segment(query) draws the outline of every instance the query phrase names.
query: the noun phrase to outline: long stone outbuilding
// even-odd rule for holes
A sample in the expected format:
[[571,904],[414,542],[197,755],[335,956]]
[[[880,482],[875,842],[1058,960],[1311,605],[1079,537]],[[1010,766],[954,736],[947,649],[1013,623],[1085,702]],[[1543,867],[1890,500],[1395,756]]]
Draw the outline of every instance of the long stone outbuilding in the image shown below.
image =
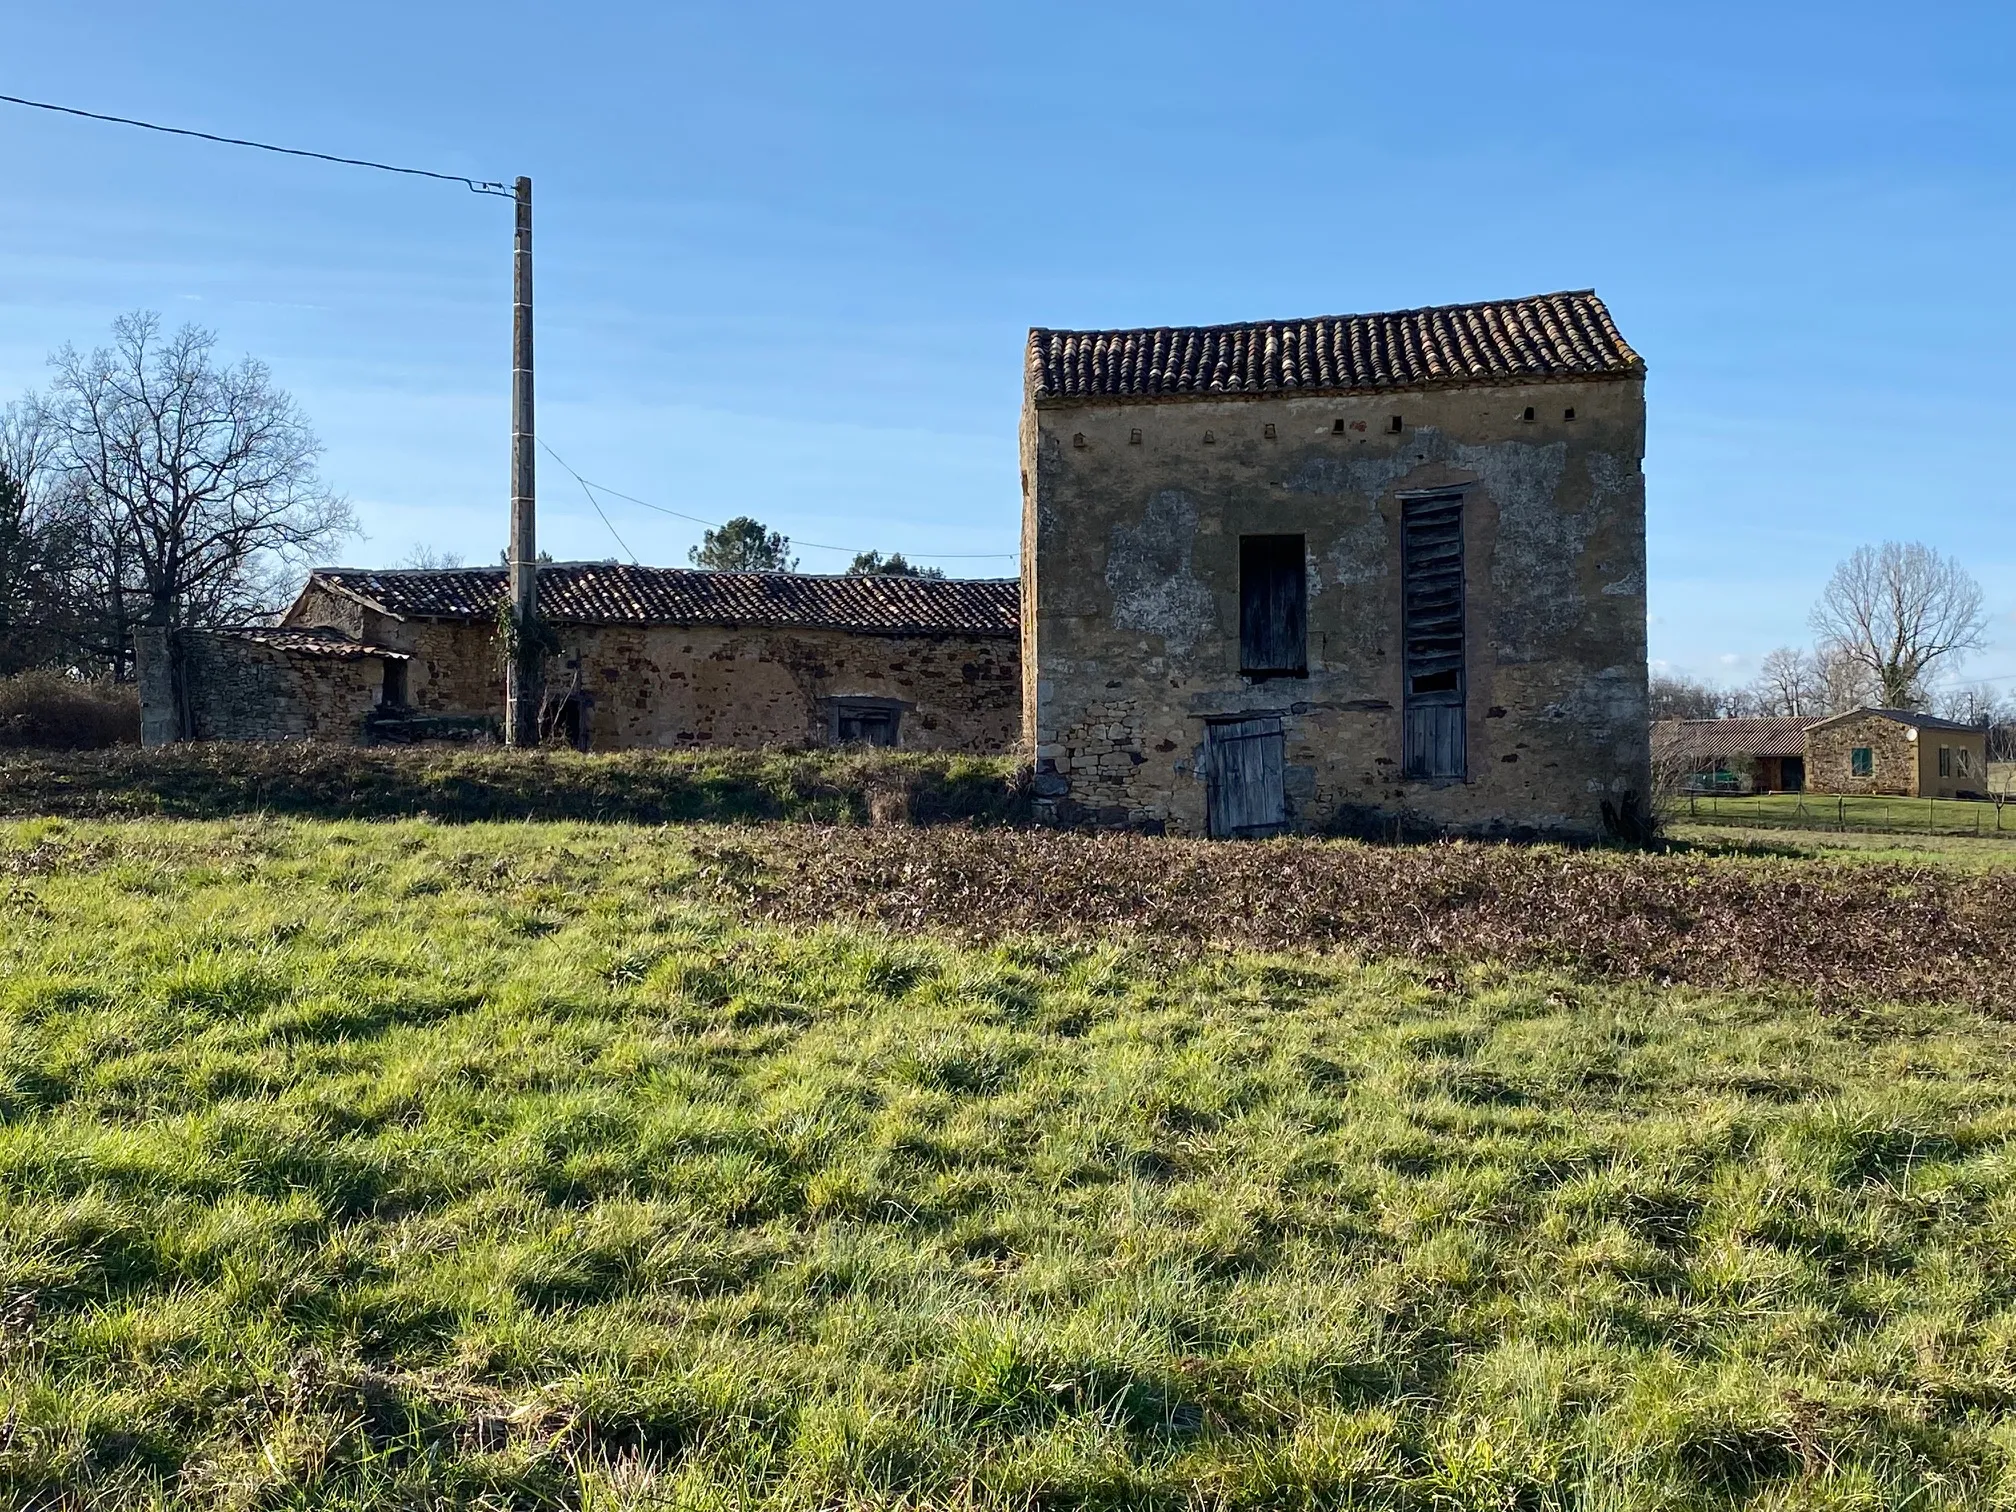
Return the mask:
[[1589,837],[1629,826],[1649,801],[1645,595],[1643,365],[1592,291],[1384,314],[1209,327],[1030,332],[1022,432],[1024,729],[1041,810],[1053,819],[1231,836],[1321,829]]
[[[698,571],[597,563],[541,564],[538,583],[540,617],[554,634],[542,721],[547,735],[593,751],[684,746],[804,746],[860,742],[925,750],[1000,753],[1016,746],[1019,714],[1018,585],[1013,581]],[[315,571],[277,628],[182,635],[173,658],[159,645],[145,658],[156,694],[142,697],[150,742],[176,737],[169,710],[182,698],[182,733],[195,738],[302,739],[344,742],[482,728],[501,719],[502,669],[497,610],[505,588],[504,569],[388,570],[333,568]]]

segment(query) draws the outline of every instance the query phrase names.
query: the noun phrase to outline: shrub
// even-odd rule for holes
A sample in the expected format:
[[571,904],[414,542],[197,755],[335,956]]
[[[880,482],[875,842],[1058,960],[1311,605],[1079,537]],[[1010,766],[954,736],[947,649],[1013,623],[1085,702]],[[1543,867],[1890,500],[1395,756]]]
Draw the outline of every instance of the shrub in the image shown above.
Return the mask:
[[31,671],[0,679],[0,747],[84,750],[139,743],[140,717],[137,690],[129,684],[82,680],[51,671]]

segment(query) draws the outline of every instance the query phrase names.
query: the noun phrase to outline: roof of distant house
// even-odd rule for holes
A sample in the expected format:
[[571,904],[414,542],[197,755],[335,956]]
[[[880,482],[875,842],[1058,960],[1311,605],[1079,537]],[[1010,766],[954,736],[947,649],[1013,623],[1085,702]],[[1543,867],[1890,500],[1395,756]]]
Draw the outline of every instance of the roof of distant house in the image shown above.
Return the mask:
[[[1019,583],[1013,579],[941,579],[876,575],[826,575],[663,568],[613,563],[543,563],[538,570],[538,607],[542,618],[559,623],[824,628],[868,633],[1008,635],[1019,629]],[[310,586],[320,585],[399,618],[490,619],[507,589],[504,568],[386,569],[325,568],[311,573]]]
[[261,626],[226,627],[218,633],[294,655],[349,660],[376,657],[403,660],[410,659],[407,652],[379,645],[350,640],[332,631]]
[[1942,718],[1914,710],[1869,706],[1815,721],[1811,727],[1835,724],[1862,717],[1879,717],[1922,730],[1982,733],[1982,727]]
[[1382,313],[1207,326],[1088,331],[1031,329],[1027,357],[1029,393],[1036,402],[1198,396],[1239,396],[1638,377],[1646,370],[1642,359],[1621,337],[1604,303],[1589,289],[1514,299]]
[[1700,720],[1665,720],[1654,723],[1653,738],[1655,749],[1682,753],[1695,759],[1762,758],[1804,756],[1804,732],[1816,722],[1812,717],[1756,717]]

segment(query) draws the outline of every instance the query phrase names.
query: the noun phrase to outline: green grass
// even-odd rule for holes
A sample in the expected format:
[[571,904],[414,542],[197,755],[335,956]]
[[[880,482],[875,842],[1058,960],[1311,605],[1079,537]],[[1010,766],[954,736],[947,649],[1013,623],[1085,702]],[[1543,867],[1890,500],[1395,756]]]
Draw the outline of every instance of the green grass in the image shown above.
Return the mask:
[[756,928],[698,900],[686,833],[609,827],[220,821],[0,826],[0,1499],[10,1506],[371,1507],[1947,1508],[2016,1504],[2016,1025],[1934,1005],[1823,1016],[1807,1003],[1516,972],[1299,956],[1160,954],[1026,939],[978,949],[857,930]]
[[1667,813],[1673,822],[1843,831],[1865,831],[2000,838],[2016,844],[2016,812],[1987,801],[1794,793],[1683,796],[1668,803]]
[[1918,834],[1891,832],[1833,831],[1677,822],[1666,826],[1666,838],[1684,851],[1739,856],[1781,855],[1821,858],[1840,861],[1919,865],[1928,863],[1965,871],[1988,872],[2016,869],[2016,831],[2007,832],[2001,839],[1960,834]]

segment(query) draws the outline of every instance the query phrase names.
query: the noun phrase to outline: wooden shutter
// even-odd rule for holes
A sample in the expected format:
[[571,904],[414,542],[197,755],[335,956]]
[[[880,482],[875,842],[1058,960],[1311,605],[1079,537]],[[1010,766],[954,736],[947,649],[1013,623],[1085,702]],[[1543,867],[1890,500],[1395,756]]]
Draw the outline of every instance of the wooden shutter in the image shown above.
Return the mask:
[[1240,610],[1241,670],[1250,676],[1301,676],[1306,675],[1306,538],[1298,534],[1241,537],[1241,605]]
[[1207,796],[1209,831],[1213,838],[1256,838],[1280,833],[1286,826],[1282,724],[1275,716],[1213,722],[1206,727]]
[[1404,647],[1403,770],[1409,777],[1460,778],[1466,773],[1465,703],[1464,574],[1461,494],[1445,494],[1403,500],[1403,639]]

